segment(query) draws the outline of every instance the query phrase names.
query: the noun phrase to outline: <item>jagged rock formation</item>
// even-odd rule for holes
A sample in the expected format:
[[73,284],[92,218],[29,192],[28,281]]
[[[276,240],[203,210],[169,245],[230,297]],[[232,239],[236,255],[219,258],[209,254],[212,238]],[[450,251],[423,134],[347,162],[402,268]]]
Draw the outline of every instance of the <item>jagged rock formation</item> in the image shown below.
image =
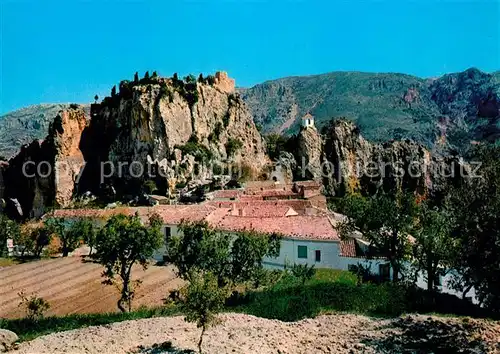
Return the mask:
[[309,179],[320,180],[322,173],[322,167],[323,141],[319,133],[315,127],[309,127],[301,130],[301,131],[298,137],[298,154],[299,158],[298,165],[298,173],[301,179]]
[[311,178],[322,179],[326,194],[331,195],[341,196],[348,192],[360,191],[366,193],[373,193],[379,188],[391,189],[400,188],[413,190],[423,196],[429,193],[439,194],[446,189],[449,184],[457,181],[461,175],[461,170],[465,169],[463,163],[457,157],[442,157],[437,154],[433,154],[422,145],[409,140],[388,142],[383,144],[374,144],[369,142],[360,135],[360,131],[352,122],[345,120],[337,120],[324,127],[321,136],[315,129],[307,128],[301,130],[298,138],[301,143],[297,155],[298,160],[313,161],[307,168]]
[[[59,111],[68,109],[72,106],[77,107],[71,104],[39,104],[23,108],[0,116],[0,161],[2,156],[7,159],[12,157],[19,152],[19,148],[24,145],[31,143],[33,140],[45,138],[48,132],[49,126]],[[90,105],[84,105],[84,110],[88,116]]]
[[[104,185],[112,185],[117,194],[130,197],[131,191],[139,191],[146,180],[153,180],[162,194],[168,194],[173,183],[184,183],[190,180],[208,178],[212,172],[209,166],[231,163],[257,174],[269,161],[265,153],[263,141],[244,103],[238,94],[234,94],[234,80],[229,79],[225,73],[217,73],[215,78],[200,79],[188,78],[184,80],[159,78],[145,79],[138,82],[123,81],[117,94],[92,107],[92,121],[83,138],[82,151],[88,163],[79,186],[79,192],[90,190],[95,193],[101,193]],[[101,167],[103,162],[114,171],[105,171],[106,179],[102,179]]]
[[[7,210],[13,216],[18,218],[35,217],[42,215],[45,211],[46,207],[55,205],[67,206],[70,202],[74,192],[75,183],[80,172],[84,165],[83,155],[79,149],[81,134],[88,123],[82,106],[75,106],[66,110],[61,111],[50,125],[48,137],[44,140],[36,140],[29,144],[22,147],[20,153],[8,161],[8,166],[3,168],[2,175],[4,186],[4,196],[7,206]],[[18,212],[17,202],[21,206],[22,214]]]

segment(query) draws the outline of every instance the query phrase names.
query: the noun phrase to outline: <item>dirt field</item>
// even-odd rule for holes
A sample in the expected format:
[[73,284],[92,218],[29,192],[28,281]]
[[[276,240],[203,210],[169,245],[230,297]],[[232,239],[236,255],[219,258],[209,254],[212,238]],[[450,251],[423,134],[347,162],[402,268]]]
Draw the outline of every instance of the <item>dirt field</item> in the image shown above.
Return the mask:
[[[311,319],[288,323],[240,314],[220,314],[221,323],[207,331],[204,339],[203,352],[216,354],[235,353],[254,353],[258,354],[277,353],[297,354],[308,353],[477,353],[500,353],[500,324],[487,321],[414,316],[392,319],[377,319],[356,315],[326,315]],[[201,331],[195,325],[184,321],[182,316],[166,318],[158,318],[129,321],[103,326],[91,327],[48,335],[22,344],[15,353],[22,354],[35,353],[39,354],[48,353],[111,353],[116,354],[135,353],[140,354],[181,353],[180,349],[195,349]],[[166,350],[168,340],[177,350]],[[163,343],[164,350],[157,347]]]
[[[0,317],[13,318],[25,316],[23,310],[18,307],[20,300],[17,294],[22,290],[28,294],[34,293],[50,302],[51,308],[46,315],[63,315],[77,313],[88,313],[111,312],[117,310],[116,303],[118,296],[118,289],[114,286],[101,285],[103,266],[96,264],[82,261],[82,257],[74,256],[72,257],[44,260],[0,268]],[[133,279],[139,279],[143,282],[137,292],[133,303],[134,307],[145,305],[150,306],[161,305],[162,299],[168,294],[168,290],[179,286],[181,282],[169,267],[150,266],[144,273],[141,267],[136,267],[133,271]]]

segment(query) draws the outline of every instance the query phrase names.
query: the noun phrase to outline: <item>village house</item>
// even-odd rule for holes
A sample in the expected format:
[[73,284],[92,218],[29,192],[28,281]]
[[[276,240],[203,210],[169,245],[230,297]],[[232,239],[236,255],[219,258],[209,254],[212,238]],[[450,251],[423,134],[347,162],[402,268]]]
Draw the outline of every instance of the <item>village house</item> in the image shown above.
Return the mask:
[[[72,220],[85,217],[91,218],[102,225],[108,217],[118,214],[133,215],[137,213],[145,223],[152,213],[158,213],[163,220],[162,232],[166,240],[170,237],[179,235],[179,226],[182,221],[196,222],[205,221],[214,228],[222,232],[235,233],[248,230],[269,234],[276,233],[282,236],[280,254],[277,258],[264,258],[264,266],[271,268],[281,268],[295,264],[304,264],[313,265],[318,268],[329,268],[347,270],[359,264],[369,268],[372,273],[386,276],[388,269],[386,260],[369,260],[356,253],[355,240],[341,240],[335,227],[336,223],[341,219],[341,215],[314,206],[310,201],[298,199],[294,200],[261,200],[250,201],[214,200],[202,204],[186,205],[157,205],[150,207],[131,207],[99,210],[95,209],[66,209],[53,211],[53,216]],[[164,245],[155,252],[154,258],[159,261],[163,260],[166,250]]]

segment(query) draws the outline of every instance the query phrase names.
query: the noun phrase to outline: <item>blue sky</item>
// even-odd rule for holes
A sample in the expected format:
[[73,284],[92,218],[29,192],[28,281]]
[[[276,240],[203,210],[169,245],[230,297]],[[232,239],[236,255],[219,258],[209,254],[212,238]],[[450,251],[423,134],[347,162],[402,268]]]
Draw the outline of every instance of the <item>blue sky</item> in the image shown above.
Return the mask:
[[401,72],[427,77],[458,71],[474,66],[489,72],[500,70],[500,8],[498,0],[472,1],[384,1],[374,2],[357,0],[343,1],[144,1],[0,0],[1,47],[0,88],[0,114],[31,104],[54,102],[89,102],[97,92],[101,97],[109,93],[111,87],[123,79],[131,79],[135,71],[157,70],[161,75],[211,73],[217,70],[227,70],[240,86],[250,86],[270,79],[293,75],[304,75],[343,70],[379,72]]

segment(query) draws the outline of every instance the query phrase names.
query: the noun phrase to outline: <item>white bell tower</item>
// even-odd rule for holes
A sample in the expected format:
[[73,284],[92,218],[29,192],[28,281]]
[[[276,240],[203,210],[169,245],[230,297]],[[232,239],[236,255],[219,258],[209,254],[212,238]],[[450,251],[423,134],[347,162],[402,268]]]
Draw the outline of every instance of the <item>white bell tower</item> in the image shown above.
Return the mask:
[[314,117],[308,112],[307,114],[302,117],[302,121],[301,124],[303,128],[307,128],[310,127],[314,128]]

